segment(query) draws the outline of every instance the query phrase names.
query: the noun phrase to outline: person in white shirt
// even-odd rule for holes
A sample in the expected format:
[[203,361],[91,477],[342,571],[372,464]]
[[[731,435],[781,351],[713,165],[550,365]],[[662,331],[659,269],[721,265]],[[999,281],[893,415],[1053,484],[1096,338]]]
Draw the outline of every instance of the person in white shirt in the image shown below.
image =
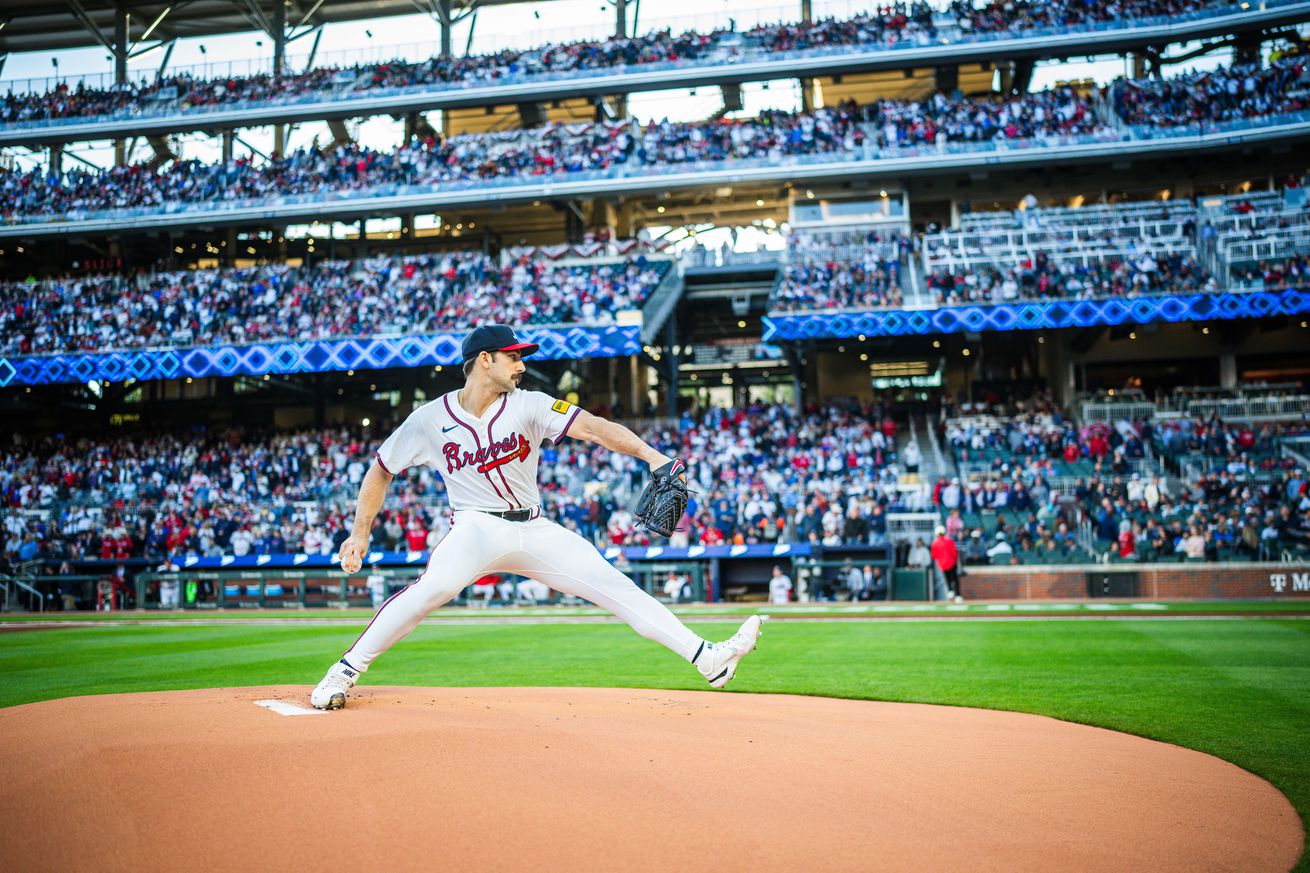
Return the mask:
[[996,544],[986,552],[991,564],[996,565],[1008,565],[1013,555],[1013,549],[1007,541],[1003,531],[998,531],[996,535]]
[[916,441],[911,441],[907,445],[903,454],[903,458],[907,473],[917,473],[922,460],[921,452]]
[[367,578],[367,585],[374,608],[378,608],[384,603],[387,598],[387,593],[386,576],[379,571],[375,564],[373,570]]
[[250,531],[245,527],[234,532],[230,538],[230,547],[234,556],[245,556],[249,553],[253,544],[253,537]]
[[927,567],[931,562],[931,553],[922,538],[918,538],[909,552],[906,561],[908,567],[919,568]]
[[670,571],[667,575],[663,588],[665,595],[669,598],[670,602],[676,603],[683,599],[684,589],[687,588],[688,582],[687,578],[674,571]]
[[780,566],[774,566],[769,584],[769,597],[772,604],[785,604],[790,603],[793,584],[790,578],[784,574]]
[[470,331],[462,347],[466,385],[418,408],[381,444],[362,483],[352,533],[341,545],[338,558],[345,573],[357,573],[368,549],[369,535],[393,477],[414,466],[436,467],[442,475],[454,516],[450,532],[432,552],[422,576],[384,602],[366,629],[312,690],[310,704],[321,709],[342,709],[348,691],[377,658],[410,633],[423,618],[482,576],[511,573],[536,579],[563,593],[587,599],[622,618],[640,634],[663,645],[697,667],[712,687],[721,688],[733,678],[739,662],[755,648],[764,617],[752,615],[728,641],[712,644],[691,631],[670,610],[609,563],[590,542],[543,516],[537,478],[542,443],[571,436],[641,460],[653,471],[665,468],[669,475],[684,475],[684,463],[661,454],[625,427],[542,393],[518,389],[526,369],[522,359],[538,350],[537,344],[521,342],[509,326],[489,325]]

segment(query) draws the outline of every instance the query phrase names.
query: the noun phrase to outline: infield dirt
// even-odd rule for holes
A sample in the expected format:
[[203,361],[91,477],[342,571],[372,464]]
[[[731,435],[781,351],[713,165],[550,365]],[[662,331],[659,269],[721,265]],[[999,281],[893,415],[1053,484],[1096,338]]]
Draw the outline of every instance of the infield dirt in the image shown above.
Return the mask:
[[1262,779],[1212,756],[1132,736],[1036,716],[963,708],[771,695],[579,688],[357,688],[345,711],[288,717],[254,704],[269,698],[303,706],[309,689],[280,686],[69,698],[0,710],[0,817],[0,866],[14,870],[466,870],[796,871],[801,870],[1288,870],[1300,856],[1304,837],[1299,818],[1284,796]]

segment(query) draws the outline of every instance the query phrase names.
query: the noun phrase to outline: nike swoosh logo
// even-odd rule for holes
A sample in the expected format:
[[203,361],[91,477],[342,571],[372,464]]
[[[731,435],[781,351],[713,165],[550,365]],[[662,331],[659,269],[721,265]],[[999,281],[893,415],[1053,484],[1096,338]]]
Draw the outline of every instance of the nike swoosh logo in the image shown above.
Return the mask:
[[442,430],[443,433],[446,433],[457,428],[460,425],[450,425],[452,426],[443,427]]

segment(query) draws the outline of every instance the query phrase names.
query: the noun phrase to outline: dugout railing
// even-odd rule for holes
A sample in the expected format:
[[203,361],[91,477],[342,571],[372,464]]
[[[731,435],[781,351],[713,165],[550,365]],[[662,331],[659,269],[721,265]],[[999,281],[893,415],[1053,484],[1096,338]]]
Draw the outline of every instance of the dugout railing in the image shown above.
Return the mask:
[[[414,568],[366,568],[357,574],[346,574],[338,570],[259,570],[143,572],[134,578],[134,608],[150,610],[169,609],[190,610],[260,608],[280,609],[375,607],[415,580]],[[708,586],[708,567],[701,560],[635,563],[619,568],[647,592],[665,602],[704,602]],[[584,605],[580,598],[564,595],[514,574],[492,574],[465,587],[450,603],[463,606],[565,604]],[[41,577],[41,581],[54,582],[82,577]],[[676,587],[670,582],[670,573],[675,577]]]

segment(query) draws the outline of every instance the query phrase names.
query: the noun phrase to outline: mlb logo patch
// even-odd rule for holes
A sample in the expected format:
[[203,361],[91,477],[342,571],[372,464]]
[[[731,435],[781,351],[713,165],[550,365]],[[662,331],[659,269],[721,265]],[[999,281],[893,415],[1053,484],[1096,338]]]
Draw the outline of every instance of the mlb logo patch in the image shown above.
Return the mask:
[[572,406],[567,401],[561,400],[556,400],[552,405],[552,410],[561,414],[566,414]]

